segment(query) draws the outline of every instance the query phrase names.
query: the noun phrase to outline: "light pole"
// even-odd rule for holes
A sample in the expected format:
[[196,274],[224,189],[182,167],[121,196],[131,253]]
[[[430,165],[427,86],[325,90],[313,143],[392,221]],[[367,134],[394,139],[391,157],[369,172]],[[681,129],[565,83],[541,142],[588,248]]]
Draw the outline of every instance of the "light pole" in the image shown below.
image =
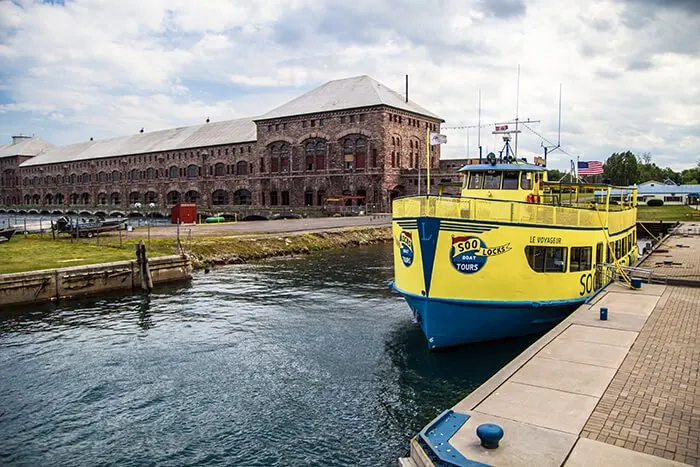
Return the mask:
[[155,203],[152,202],[148,205],[150,209],[148,219],[147,218],[148,224],[148,245],[149,251],[151,246],[150,243],[150,226],[153,212],[155,207]]

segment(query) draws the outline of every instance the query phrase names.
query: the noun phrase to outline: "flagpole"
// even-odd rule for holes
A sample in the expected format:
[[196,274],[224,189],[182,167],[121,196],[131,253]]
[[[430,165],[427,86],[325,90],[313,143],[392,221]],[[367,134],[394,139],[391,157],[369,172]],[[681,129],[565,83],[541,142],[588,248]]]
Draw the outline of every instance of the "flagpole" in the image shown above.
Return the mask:
[[426,159],[427,163],[426,184],[426,195],[430,195],[430,129],[426,127]]

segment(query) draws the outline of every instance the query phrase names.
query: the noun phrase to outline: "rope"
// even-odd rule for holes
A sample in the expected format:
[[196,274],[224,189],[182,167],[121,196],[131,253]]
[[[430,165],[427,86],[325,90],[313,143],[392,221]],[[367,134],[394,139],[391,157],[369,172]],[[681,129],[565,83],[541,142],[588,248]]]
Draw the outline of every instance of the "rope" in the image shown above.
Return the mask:
[[611,248],[611,243],[610,238],[600,215],[600,211],[596,207],[596,210],[601,226],[603,230],[609,252],[620,276],[629,287],[632,288],[631,280],[629,276],[624,269],[624,268],[616,257],[613,248]]

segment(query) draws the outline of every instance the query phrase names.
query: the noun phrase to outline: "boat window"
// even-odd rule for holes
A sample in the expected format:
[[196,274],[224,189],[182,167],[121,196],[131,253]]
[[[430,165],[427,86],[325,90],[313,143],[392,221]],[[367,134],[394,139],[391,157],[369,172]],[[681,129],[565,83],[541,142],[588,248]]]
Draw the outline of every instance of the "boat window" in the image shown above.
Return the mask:
[[503,183],[502,188],[512,190],[518,189],[518,179],[519,173],[516,171],[507,171],[503,173]]
[[469,189],[482,189],[483,177],[484,179],[483,174],[479,173],[472,173],[470,174],[469,183]]
[[536,272],[566,272],[567,247],[550,247],[529,245],[525,247],[525,252],[528,263],[532,270]]
[[591,265],[592,247],[571,247],[570,256],[570,264],[569,271],[572,272],[583,271],[587,271],[591,269]]
[[532,173],[530,172],[521,172],[520,185],[521,189],[526,190],[531,190],[532,188],[532,178],[531,180]]
[[484,179],[484,183],[483,188],[486,189],[500,189],[501,183],[502,172],[495,172],[493,173],[487,173]]

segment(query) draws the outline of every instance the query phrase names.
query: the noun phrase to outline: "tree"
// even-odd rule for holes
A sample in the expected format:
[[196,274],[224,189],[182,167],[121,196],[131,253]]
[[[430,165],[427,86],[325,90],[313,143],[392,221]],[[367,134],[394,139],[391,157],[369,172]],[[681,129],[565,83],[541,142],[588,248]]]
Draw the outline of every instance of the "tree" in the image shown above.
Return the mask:
[[551,169],[547,170],[547,179],[550,181],[558,181],[565,177],[567,173],[554,169]]
[[613,153],[607,160],[604,165],[604,178],[609,179],[611,184],[623,186],[627,186],[637,183],[639,176],[639,168],[636,156],[630,150],[622,153]]

